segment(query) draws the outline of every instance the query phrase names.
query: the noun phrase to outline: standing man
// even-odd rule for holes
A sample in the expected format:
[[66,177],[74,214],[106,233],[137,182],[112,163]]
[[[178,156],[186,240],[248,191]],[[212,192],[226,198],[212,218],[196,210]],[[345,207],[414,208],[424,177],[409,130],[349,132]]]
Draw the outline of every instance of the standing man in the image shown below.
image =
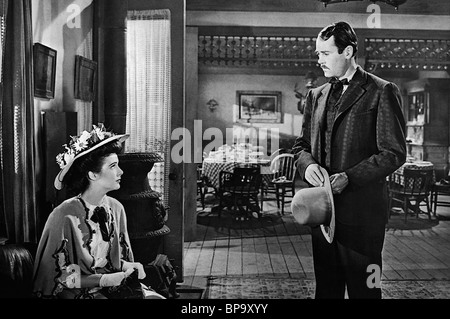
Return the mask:
[[[326,240],[319,227],[311,227],[313,255],[316,284],[316,298],[344,298],[346,287],[349,298],[381,298],[381,289],[379,284],[381,279],[382,253],[387,218],[386,177],[402,165],[406,158],[405,123],[402,112],[401,97],[397,86],[363,70],[356,62],[357,37],[352,27],[347,22],[338,22],[326,27],[319,33],[316,43],[316,52],[320,66],[331,83],[327,83],[310,91],[307,95],[301,133],[293,147],[299,174],[310,186],[322,186],[324,178],[318,167],[323,167],[328,171],[334,196],[335,214],[336,222],[334,238],[331,244]],[[376,281],[371,280],[373,275],[378,276]]]

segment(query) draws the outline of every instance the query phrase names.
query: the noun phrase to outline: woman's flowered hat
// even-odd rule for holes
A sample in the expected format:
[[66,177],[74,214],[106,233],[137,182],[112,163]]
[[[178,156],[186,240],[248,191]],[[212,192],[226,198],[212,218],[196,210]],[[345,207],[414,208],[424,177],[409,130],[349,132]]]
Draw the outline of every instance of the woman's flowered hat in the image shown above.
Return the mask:
[[63,179],[75,160],[104,145],[112,141],[118,140],[120,142],[125,141],[129,136],[129,134],[115,134],[106,130],[102,122],[97,125],[99,126],[93,125],[93,129],[91,132],[83,131],[78,137],[71,136],[71,139],[68,145],[64,144],[65,151],[56,156],[56,161],[61,170],[55,178],[54,185],[56,189],[61,190],[63,186]]

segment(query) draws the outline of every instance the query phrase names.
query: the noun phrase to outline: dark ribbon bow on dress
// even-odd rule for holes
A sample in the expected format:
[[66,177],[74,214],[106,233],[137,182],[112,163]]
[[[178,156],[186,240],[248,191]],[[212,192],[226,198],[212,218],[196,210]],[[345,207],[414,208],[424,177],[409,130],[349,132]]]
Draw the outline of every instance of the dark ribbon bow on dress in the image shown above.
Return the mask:
[[100,206],[99,206],[94,209],[93,215],[91,216],[91,220],[94,222],[99,223],[102,236],[103,240],[105,241],[109,241],[110,237],[108,233],[107,227],[106,224],[108,220],[108,215],[104,207]]

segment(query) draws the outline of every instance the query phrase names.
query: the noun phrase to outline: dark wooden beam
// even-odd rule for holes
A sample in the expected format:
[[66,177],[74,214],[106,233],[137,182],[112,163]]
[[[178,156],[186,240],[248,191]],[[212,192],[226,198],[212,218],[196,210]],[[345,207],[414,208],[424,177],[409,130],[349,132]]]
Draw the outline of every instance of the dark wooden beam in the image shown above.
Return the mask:
[[126,19],[128,7],[128,0],[96,0],[96,13],[98,20],[96,41],[99,72],[99,91],[98,108],[96,114],[98,121],[102,121],[102,116],[104,119],[105,126],[116,133],[125,133],[127,105],[126,86]]

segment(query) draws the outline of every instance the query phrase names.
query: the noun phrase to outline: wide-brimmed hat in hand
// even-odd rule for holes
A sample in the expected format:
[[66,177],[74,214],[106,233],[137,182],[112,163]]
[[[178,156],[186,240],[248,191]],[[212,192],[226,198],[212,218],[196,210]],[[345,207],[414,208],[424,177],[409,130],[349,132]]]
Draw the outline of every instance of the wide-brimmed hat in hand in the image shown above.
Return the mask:
[[328,242],[332,243],[334,237],[335,223],[335,210],[332,190],[328,173],[324,168],[320,167],[320,169],[325,179],[323,186],[316,187],[304,188],[296,192],[291,204],[291,210],[296,221],[303,225],[316,226],[320,225],[323,234]]

